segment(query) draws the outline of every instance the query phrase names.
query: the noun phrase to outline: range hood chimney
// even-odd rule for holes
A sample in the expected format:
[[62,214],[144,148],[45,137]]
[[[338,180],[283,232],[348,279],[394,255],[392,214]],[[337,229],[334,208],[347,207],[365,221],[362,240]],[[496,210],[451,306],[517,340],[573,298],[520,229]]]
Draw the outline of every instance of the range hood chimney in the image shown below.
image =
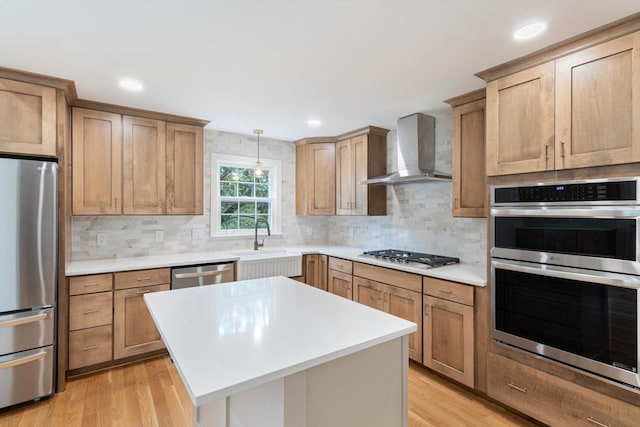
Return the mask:
[[361,184],[383,184],[387,185],[421,181],[446,181],[452,179],[451,174],[435,171],[435,118],[421,113],[416,113],[397,120],[397,167],[396,171],[386,175],[369,179],[361,182]]

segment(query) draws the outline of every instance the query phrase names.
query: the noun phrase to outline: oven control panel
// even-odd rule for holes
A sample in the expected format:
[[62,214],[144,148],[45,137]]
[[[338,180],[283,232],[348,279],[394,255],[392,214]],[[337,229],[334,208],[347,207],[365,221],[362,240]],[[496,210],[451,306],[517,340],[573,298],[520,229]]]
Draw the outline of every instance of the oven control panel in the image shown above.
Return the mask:
[[497,205],[502,204],[536,203],[555,202],[604,202],[609,201],[613,202],[628,201],[635,202],[637,198],[637,180],[625,180],[623,181],[614,181],[546,184],[523,186],[495,187],[492,196],[492,202]]

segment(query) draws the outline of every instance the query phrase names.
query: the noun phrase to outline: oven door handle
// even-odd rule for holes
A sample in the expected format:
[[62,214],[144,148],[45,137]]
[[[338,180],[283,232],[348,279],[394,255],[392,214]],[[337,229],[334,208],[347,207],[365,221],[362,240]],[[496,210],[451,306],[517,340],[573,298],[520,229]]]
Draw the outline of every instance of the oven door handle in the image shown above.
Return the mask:
[[492,260],[492,269],[501,269],[543,276],[573,280],[634,289],[640,289],[640,277],[606,272],[601,272],[548,265],[528,263],[516,261],[503,262],[505,261]]

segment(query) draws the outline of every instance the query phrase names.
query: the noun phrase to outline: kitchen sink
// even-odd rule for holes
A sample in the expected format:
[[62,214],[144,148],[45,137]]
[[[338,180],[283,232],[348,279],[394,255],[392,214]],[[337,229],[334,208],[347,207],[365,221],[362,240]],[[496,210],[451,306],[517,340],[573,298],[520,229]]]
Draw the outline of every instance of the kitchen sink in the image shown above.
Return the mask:
[[302,253],[280,248],[269,248],[256,251],[234,251],[230,253],[239,257],[237,264],[237,280],[245,280],[266,277],[281,276],[292,277],[302,275]]

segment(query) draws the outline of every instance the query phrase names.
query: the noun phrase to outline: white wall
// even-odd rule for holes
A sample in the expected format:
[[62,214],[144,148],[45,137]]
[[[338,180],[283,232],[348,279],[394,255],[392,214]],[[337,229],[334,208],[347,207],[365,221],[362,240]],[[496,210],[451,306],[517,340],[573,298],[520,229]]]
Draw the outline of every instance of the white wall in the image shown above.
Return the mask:
[[[383,217],[316,217],[295,215],[295,146],[289,142],[261,138],[261,157],[283,160],[283,197],[282,237],[266,237],[266,246],[288,246],[304,244],[332,244],[362,247],[367,249],[398,248],[460,257],[463,262],[484,265],[486,246],[486,219],[452,218],[451,213],[451,182],[421,182],[387,187],[388,215]],[[250,156],[256,155],[256,137],[209,130],[205,130],[204,137],[204,214],[199,216],[93,216],[72,218],[72,257],[74,261],[93,259],[232,249],[252,248],[253,237],[235,240],[209,237],[210,223],[210,171],[211,152]],[[447,172],[451,171],[451,115],[449,111],[427,113],[436,117],[436,168]],[[396,134],[393,130],[388,137],[388,171],[395,170],[395,142]],[[96,246],[96,232],[107,232],[107,245]],[[163,230],[164,242],[155,242],[155,230]],[[206,238],[193,240],[194,230]]]

